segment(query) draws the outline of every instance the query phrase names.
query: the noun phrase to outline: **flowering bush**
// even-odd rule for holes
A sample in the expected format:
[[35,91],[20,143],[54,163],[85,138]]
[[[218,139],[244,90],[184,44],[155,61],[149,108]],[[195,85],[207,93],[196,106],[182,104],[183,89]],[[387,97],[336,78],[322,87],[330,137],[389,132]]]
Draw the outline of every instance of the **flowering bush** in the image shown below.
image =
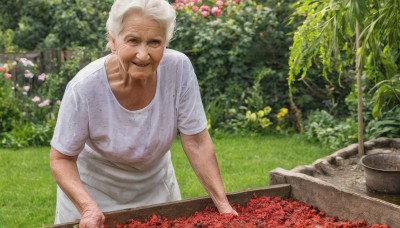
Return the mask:
[[55,114],[59,101],[39,95],[39,87],[47,81],[50,75],[38,72],[37,67],[33,62],[25,58],[21,58],[12,62],[0,64],[0,87],[1,91],[0,96],[1,119],[0,130],[0,144],[4,147],[23,147],[29,145],[39,145],[48,144],[55,122]]
[[[278,48],[284,45],[285,35],[280,29],[275,13],[268,7],[251,0],[175,0],[175,6],[177,13],[177,27],[175,37],[171,42],[171,48],[182,51],[188,55],[192,61],[198,78],[204,104],[210,123],[211,130],[235,131],[245,128],[243,111],[252,110],[260,110],[269,104],[274,110],[287,105],[287,84],[285,73],[272,70],[278,65],[274,64],[282,53]],[[242,119],[243,126],[237,125],[237,119]],[[267,122],[263,119],[262,126],[266,129]],[[274,124],[277,120],[271,119]]]
[[257,72],[252,72],[255,68],[266,65],[266,61],[271,53],[271,46],[284,35],[275,31],[277,23],[274,13],[267,7],[248,0],[240,2],[238,1],[224,1],[218,0],[214,3],[205,3],[200,1],[194,0],[182,3],[186,0],[179,0],[175,7],[178,9],[177,26],[175,37],[171,43],[171,47],[182,51],[188,54],[194,64],[197,73],[203,90],[205,94],[205,99],[212,99],[213,95],[222,91],[213,91],[216,87],[221,88],[228,88],[231,83],[237,83],[247,85],[252,82],[252,79]]
[[288,110],[287,108],[281,108],[277,114],[273,115],[271,106],[266,106],[262,109],[254,111],[248,110],[244,110],[245,114],[242,112],[236,113],[239,112],[235,109],[231,109],[230,112],[235,114],[235,119],[232,120],[231,125],[237,126],[236,129],[238,131],[246,132],[262,133],[271,132],[271,127],[275,125],[275,132],[281,132],[285,124],[287,118]]
[[199,14],[205,18],[210,16],[213,15],[217,17],[223,13],[223,12],[224,7],[226,7],[230,4],[238,4],[242,1],[240,0],[232,0],[234,1],[228,0],[225,1],[221,0],[216,0],[215,3],[211,2],[204,2],[203,4],[202,0],[175,0],[175,9],[178,11],[186,10],[188,12],[192,11],[195,14]]
[[0,132],[4,132],[11,131],[13,127],[14,122],[19,121],[22,115],[22,114],[18,108],[16,108],[15,104],[18,100],[13,96],[12,83],[10,79],[13,76],[8,72],[9,70],[8,65],[4,64],[0,64]]
[[256,129],[260,127],[263,128],[265,128],[271,125],[272,124],[271,120],[267,117],[268,115],[271,111],[272,110],[270,106],[266,106],[265,108],[256,112],[251,112],[250,110],[246,111],[246,116],[245,114],[246,120],[246,124],[249,128],[250,129]]
[[99,57],[102,53],[81,47],[77,47],[72,54],[69,59],[62,64],[58,72],[50,74],[39,72],[37,65],[28,59],[21,58],[0,65],[0,147],[19,148],[21,147],[49,145],[55,125],[59,107],[65,88],[69,80],[87,63]]

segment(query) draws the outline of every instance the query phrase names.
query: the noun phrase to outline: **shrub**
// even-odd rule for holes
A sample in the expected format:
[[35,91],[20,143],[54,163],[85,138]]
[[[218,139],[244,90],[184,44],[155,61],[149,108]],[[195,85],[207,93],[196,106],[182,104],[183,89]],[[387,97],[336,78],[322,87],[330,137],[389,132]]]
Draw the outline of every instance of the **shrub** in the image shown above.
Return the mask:
[[19,122],[23,114],[19,110],[15,105],[17,101],[14,96],[13,85],[12,81],[9,79],[13,76],[9,73],[8,74],[9,69],[8,64],[3,64],[5,65],[0,64],[0,133],[3,132],[11,131],[13,127],[14,122]]
[[307,120],[305,124],[305,133],[308,139],[314,141],[320,142],[325,145],[333,149],[337,149],[345,145],[351,144],[357,142],[357,123],[351,118],[347,118],[343,120],[339,120],[325,110],[317,110],[312,112],[308,115]]
[[[106,34],[105,23],[108,13],[113,1],[111,0],[95,0],[73,1],[45,0],[37,0],[33,1],[3,1],[0,10],[0,38],[2,31],[13,31],[13,37],[5,43],[0,39],[0,52],[3,51],[11,52],[15,50],[34,50],[40,48],[73,48],[77,46],[85,46],[89,48],[97,48],[100,50],[104,50]],[[16,47],[11,48],[10,44]]]
[[5,148],[22,148],[30,146],[45,146],[49,145],[52,135],[54,127],[52,124],[43,123],[39,124],[25,122],[23,125],[18,124],[14,126],[12,130],[8,132],[2,132],[1,137],[0,145]]
[[286,35],[280,25],[273,10],[261,4],[251,0],[239,1],[218,1],[203,2],[194,0],[190,1],[177,0],[175,4],[178,12],[175,38],[171,42],[170,47],[184,52],[191,58],[198,77],[204,104],[213,130],[218,129],[226,131],[236,131],[247,126],[239,126],[238,123],[244,121],[246,111],[258,111],[269,105],[274,111],[282,107],[288,106],[286,73],[282,69],[276,70],[284,60],[282,53],[287,52]]
[[[276,28],[277,22],[274,14],[271,9],[251,1],[244,1],[239,3],[218,1],[217,5],[206,7],[206,5],[200,6],[200,3],[189,4],[178,11],[177,26],[176,34],[174,39],[171,43],[171,47],[187,53],[190,57],[193,63],[200,82],[205,103],[207,103],[218,95],[225,93],[231,85],[236,84],[243,88],[249,87],[255,75],[254,69],[261,66],[265,66],[266,60],[272,58],[274,49],[272,47],[276,40],[284,36]],[[223,12],[213,14],[211,9],[216,7]],[[198,5],[199,9],[197,12],[193,9]],[[236,96],[239,94],[231,94]]]
[[370,139],[372,139],[380,137],[384,137],[395,138],[400,136],[400,106],[397,106],[397,107],[390,110],[383,114],[382,115],[380,119],[374,119],[370,121],[366,124],[366,137]]
[[[32,89],[48,80],[52,76],[42,73],[38,73],[35,64],[29,60],[22,58],[10,63],[1,64],[0,75],[0,105],[1,109],[0,114],[2,118],[0,129],[0,146],[14,148],[24,147],[30,145],[48,145],[51,136],[55,121],[55,116],[53,112],[59,107],[57,101],[47,97],[41,97],[35,94],[36,90]],[[14,68],[15,73],[23,74],[23,77],[17,77],[9,72]],[[33,81],[40,81],[35,83]]]
[[[21,58],[9,63],[4,64],[0,64],[0,115],[1,119],[0,130],[0,146],[10,148],[17,148],[29,146],[38,146],[49,145],[55,125],[59,107],[66,85],[71,78],[75,76],[82,67],[99,56],[98,52],[88,50],[84,48],[76,48],[72,56],[68,60],[64,62],[58,73],[50,74],[46,74],[38,71],[37,66],[31,61],[25,58]],[[17,75],[10,75],[11,70]]]

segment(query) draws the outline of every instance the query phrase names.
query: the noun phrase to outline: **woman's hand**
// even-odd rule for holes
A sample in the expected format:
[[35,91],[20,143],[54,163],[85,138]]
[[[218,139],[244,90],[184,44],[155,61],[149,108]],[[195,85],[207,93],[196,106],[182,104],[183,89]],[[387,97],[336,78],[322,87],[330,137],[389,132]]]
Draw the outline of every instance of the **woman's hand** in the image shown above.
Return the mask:
[[221,205],[220,205],[217,207],[220,214],[231,214],[235,216],[239,215],[238,214],[232,207],[228,202],[227,204]]
[[68,156],[63,154],[52,147],[51,146],[50,159],[50,165],[55,179],[60,188],[64,191],[74,204],[81,215],[81,219],[79,227],[84,228],[103,228],[104,226],[105,217],[99,208],[96,203],[91,197],[85,189],[80,179],[77,167],[76,162],[78,156]]
[[207,129],[195,135],[186,135],[181,133],[181,140],[183,148],[194,171],[199,180],[211,198],[221,214],[232,214],[236,216],[238,214],[231,206],[226,196],[214,148],[212,141]]
[[79,224],[79,228],[104,228],[104,226],[105,216],[97,206],[93,206],[83,211],[81,220],[80,220]]

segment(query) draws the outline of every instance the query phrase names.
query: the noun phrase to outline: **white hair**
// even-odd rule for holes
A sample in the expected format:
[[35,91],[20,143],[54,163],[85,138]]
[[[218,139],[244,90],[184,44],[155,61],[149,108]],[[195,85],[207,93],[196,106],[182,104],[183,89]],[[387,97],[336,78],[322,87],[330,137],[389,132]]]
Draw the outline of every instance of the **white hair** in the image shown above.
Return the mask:
[[[168,1],[164,0],[115,0],[112,6],[106,23],[106,27],[107,31],[111,36],[116,37],[119,35],[122,30],[123,19],[125,15],[128,11],[136,11],[141,12],[159,22],[161,27],[165,29],[166,39],[166,45],[168,45],[173,36],[174,30],[175,29],[176,11]],[[107,43],[107,48],[111,47],[110,46],[110,42]]]

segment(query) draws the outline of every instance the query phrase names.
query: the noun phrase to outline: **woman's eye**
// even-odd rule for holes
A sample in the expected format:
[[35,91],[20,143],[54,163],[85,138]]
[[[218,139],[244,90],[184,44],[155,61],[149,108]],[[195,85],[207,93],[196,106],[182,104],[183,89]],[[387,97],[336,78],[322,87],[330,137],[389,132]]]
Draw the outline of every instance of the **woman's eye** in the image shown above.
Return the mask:
[[157,40],[154,40],[149,42],[149,46],[154,47],[159,47],[157,46],[161,45],[161,41]]
[[129,43],[135,44],[139,43],[139,40],[135,39],[131,39],[130,38]]

